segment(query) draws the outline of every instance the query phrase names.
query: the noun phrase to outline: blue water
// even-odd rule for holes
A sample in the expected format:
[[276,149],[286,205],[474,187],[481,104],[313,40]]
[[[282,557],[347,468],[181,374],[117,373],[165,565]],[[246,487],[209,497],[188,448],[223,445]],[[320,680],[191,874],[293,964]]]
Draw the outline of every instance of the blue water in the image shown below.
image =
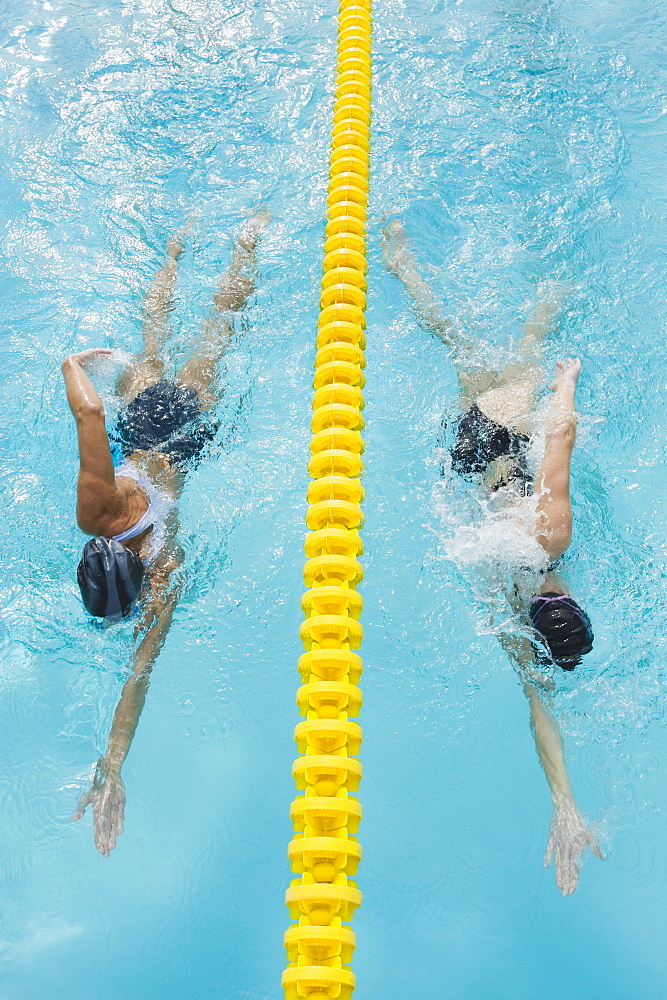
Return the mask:
[[[7,1],[0,12],[2,429],[0,749],[2,907],[0,993],[1,1000],[264,1000],[279,995],[292,778],[306,462],[335,32],[334,5],[302,3],[208,4],[199,0]],[[356,915],[358,1000],[418,996],[426,1000],[559,1000],[563,997],[660,1000],[666,991],[665,654],[666,550],[664,319],[666,15],[658,0],[590,3],[378,0],[368,318],[364,734],[362,910]],[[261,247],[259,289],[226,366],[220,414],[231,429],[189,480],[182,502],[182,538],[192,583],[159,660],[126,768],[126,831],[108,861],[94,850],[91,819],[68,821],[107,737],[130,648],[126,632],[92,633],[75,599],[74,570],[82,540],[74,524],[75,440],[58,370],[62,356],[87,346],[139,347],[141,302],[171,232],[196,212],[173,320],[176,361],[197,329],[244,216],[266,202],[275,218]],[[555,702],[581,812],[599,824],[607,859],[586,858],[576,895],[563,900],[543,865],[551,805],[530,735],[525,698],[490,628],[475,579],[457,559],[451,533],[468,517],[470,500],[438,487],[440,416],[456,412],[456,381],[444,348],[419,328],[397,280],[384,269],[378,248],[382,218],[402,217],[423,270],[450,313],[485,342],[489,358],[507,358],[541,281],[571,284],[571,298],[548,357],[582,356],[581,422],[574,462],[575,535],[566,574],[593,618],[597,644],[582,668],[562,681]]]

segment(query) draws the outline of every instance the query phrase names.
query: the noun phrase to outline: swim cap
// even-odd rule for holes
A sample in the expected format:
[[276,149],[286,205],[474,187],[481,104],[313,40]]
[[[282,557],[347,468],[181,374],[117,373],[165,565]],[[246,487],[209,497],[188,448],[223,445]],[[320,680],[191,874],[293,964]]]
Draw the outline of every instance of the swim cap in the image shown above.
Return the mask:
[[77,570],[77,579],[81,592],[84,605],[92,616],[107,618],[111,616],[125,617],[130,613],[141,590],[144,569],[142,562],[138,555],[116,540],[99,536],[88,542],[84,547],[82,557]]
[[571,670],[581,662],[581,657],[592,649],[594,636],[590,620],[585,612],[571,596],[550,592],[530,599],[530,619],[537,632],[544,638],[555,663],[565,670]]

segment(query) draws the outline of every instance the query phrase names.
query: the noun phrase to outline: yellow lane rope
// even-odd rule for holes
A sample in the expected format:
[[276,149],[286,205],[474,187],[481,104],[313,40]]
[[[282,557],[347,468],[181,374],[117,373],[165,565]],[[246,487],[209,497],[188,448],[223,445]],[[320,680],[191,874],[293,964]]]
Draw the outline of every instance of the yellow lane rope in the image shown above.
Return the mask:
[[296,696],[304,720],[295,727],[299,755],[292,769],[300,795],[293,802],[290,810],[296,834],[287,848],[293,871],[298,874],[287,891],[286,901],[294,922],[286,932],[287,965],[282,977],[286,1000],[350,1000],[356,981],[350,967],[356,937],[348,924],[362,899],[353,879],[362,853],[356,837],[362,809],[355,796],[362,773],[358,755],[363,730],[355,721],[363,701],[358,683],[363,663],[357,651],[364,633],[359,621],[363,601],[356,589],[364,574],[358,557],[364,552],[359,532],[363,520],[361,500],[363,406],[366,286],[365,227],[368,190],[371,102],[371,0],[339,0],[337,68],[330,162],[326,234],[315,365],[311,450],[304,575],[307,590],[301,601],[305,617],[299,632],[306,650],[298,663],[303,682]]

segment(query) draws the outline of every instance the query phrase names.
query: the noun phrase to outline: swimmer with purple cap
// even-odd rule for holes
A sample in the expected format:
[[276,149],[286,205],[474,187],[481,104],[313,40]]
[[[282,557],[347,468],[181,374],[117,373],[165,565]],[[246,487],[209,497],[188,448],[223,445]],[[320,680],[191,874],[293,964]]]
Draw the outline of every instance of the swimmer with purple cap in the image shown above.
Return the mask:
[[562,289],[548,286],[524,327],[517,359],[500,371],[487,370],[475,340],[444,314],[429,285],[422,278],[402,224],[395,220],[386,223],[384,257],[387,268],[404,283],[420,325],[444,343],[456,368],[460,387],[462,415],[458,418],[450,448],[452,472],[482,490],[485,496],[509,512],[531,513],[522,519],[541,548],[546,569],[528,602],[518,597],[519,588],[507,596],[522,622],[517,632],[499,632],[498,638],[519,673],[530,706],[532,727],[538,754],[550,787],[554,813],[544,865],[555,859],[556,881],[564,896],[576,891],[582,854],[587,846],[597,858],[602,858],[594,829],[584,821],[576,804],[566,768],[562,738],[536,667],[546,664],[571,672],[593,646],[593,629],[587,612],[580,606],[554,564],[568,549],[572,536],[572,508],[570,494],[570,466],[576,431],[575,392],[582,365],[577,357],[558,362],[551,388],[552,394],[546,417],[545,449],[536,474],[532,475],[528,451],[537,427],[537,394],[544,375],[544,340],[553,327],[562,304]]

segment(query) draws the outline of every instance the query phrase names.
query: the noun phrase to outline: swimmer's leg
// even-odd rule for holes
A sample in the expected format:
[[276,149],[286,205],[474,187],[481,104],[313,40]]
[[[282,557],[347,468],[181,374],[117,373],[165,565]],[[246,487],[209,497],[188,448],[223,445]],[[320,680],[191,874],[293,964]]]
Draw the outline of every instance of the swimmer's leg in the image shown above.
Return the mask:
[[543,376],[544,342],[557,326],[557,319],[563,305],[567,288],[563,286],[554,286],[545,290],[542,286],[538,291],[539,299],[532,313],[524,325],[522,338],[519,344],[519,360],[504,368],[498,375],[496,386],[520,380],[528,380],[534,382],[536,389]]
[[527,360],[534,358],[541,360],[543,356],[544,340],[556,329],[558,316],[563,306],[568,289],[568,285],[556,285],[548,286],[542,285],[538,290],[538,302],[533,312],[525,324],[523,330],[523,334],[520,344],[520,355]]
[[454,351],[454,360],[457,364],[458,354],[465,354],[474,346],[471,340],[461,333],[448,317],[442,315],[440,305],[430,286],[418,273],[416,259],[408,244],[407,234],[400,220],[395,219],[383,225],[383,256],[386,267],[402,281],[413,302],[416,315],[420,325],[429,332],[440,338],[445,345]]
[[543,378],[543,363],[544,341],[555,328],[556,320],[564,299],[564,288],[555,288],[547,295],[543,295],[525,325],[519,347],[519,360],[507,366],[496,376],[494,385],[479,395],[476,401],[480,409],[493,420],[506,426],[510,425],[522,433],[530,434],[532,430],[532,413],[535,408],[537,391]]
[[178,259],[183,251],[184,229],[171,239],[167,246],[167,260],[157,272],[152,282],[143,304],[143,348],[127,366],[119,374],[116,385],[117,391],[126,404],[130,402],[147,387],[161,380],[164,374],[164,363],[160,354],[171,331],[169,316],[174,307]]
[[558,558],[569,546],[572,534],[572,513],[570,493],[570,467],[572,451],[575,443],[576,427],[575,392],[581,368],[580,359],[568,359],[564,362],[558,362],[555,379],[551,387],[553,395],[547,421],[547,434],[545,452],[535,481],[535,493],[538,497],[537,510],[537,539],[546,551],[552,561]]
[[483,369],[475,369],[476,343],[467,336],[447,317],[442,315],[441,306],[430,287],[418,273],[416,259],[408,244],[407,234],[400,220],[395,219],[383,226],[384,258],[386,267],[402,281],[413,302],[417,320],[423,328],[440,339],[446,347],[451,349],[453,362],[456,367],[464,408],[469,407],[480,394],[495,384],[496,373]]
[[242,311],[255,289],[256,263],[256,247],[262,232],[272,218],[268,210],[264,209],[246,223],[236,243],[231,264],[223,276],[213,299],[213,307],[209,316],[204,319],[192,356],[177,374],[176,381],[181,386],[195,389],[199,395],[203,411],[212,408],[216,400],[214,388],[219,363],[228,348],[233,332],[233,327],[228,313]]

